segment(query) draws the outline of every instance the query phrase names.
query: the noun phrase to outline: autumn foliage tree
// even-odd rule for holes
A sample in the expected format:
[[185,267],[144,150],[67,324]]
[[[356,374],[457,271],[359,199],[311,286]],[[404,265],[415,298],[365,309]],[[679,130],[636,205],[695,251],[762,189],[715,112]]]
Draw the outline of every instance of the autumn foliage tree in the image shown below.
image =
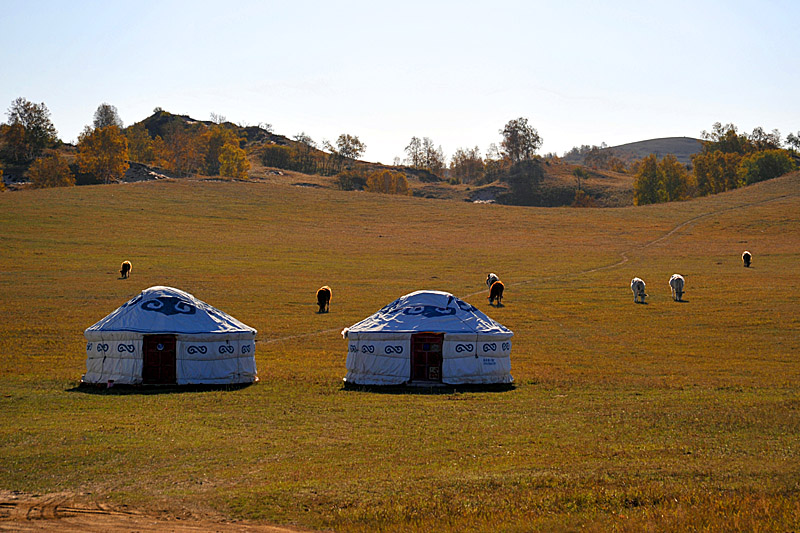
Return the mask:
[[219,164],[220,162],[219,174],[238,179],[247,179],[250,166],[244,150],[233,144],[224,144],[221,149],[219,156]]
[[[222,171],[221,167],[223,150],[225,146],[229,145],[237,149],[240,149],[240,140],[236,133],[231,129],[222,125],[216,124],[206,130],[202,135],[202,140],[205,144],[205,172],[209,175],[232,175]],[[229,165],[232,164],[232,158],[238,158],[239,154],[235,151],[227,150],[225,158]],[[231,170],[231,166],[227,166],[227,170]]]
[[655,154],[650,154],[639,163],[634,179],[634,205],[642,205],[687,199],[690,185],[690,175],[686,168],[671,153],[659,161]]
[[54,150],[49,153],[36,159],[28,170],[28,177],[31,183],[34,188],[43,188],[73,186],[75,185],[75,178],[66,161],[61,157],[57,151]]
[[[57,141],[57,132],[50,119],[50,112],[44,103],[37,104],[20,97],[13,101],[7,113],[9,125],[16,128],[6,132],[12,135],[16,145],[13,151],[19,162],[28,162],[34,159],[47,147]],[[9,143],[8,136],[5,141]]]
[[409,195],[409,186],[406,178],[403,173],[383,169],[372,173],[367,177],[366,188],[367,191],[388,194]]
[[482,178],[485,169],[484,162],[481,156],[479,148],[477,146],[471,149],[458,148],[451,158],[450,169],[452,176],[462,183],[471,183],[476,182]]
[[87,127],[79,137],[77,161],[81,172],[89,173],[107,183],[120,180],[129,166],[128,161],[128,144],[127,139],[116,125],[112,125],[103,128],[93,129]]

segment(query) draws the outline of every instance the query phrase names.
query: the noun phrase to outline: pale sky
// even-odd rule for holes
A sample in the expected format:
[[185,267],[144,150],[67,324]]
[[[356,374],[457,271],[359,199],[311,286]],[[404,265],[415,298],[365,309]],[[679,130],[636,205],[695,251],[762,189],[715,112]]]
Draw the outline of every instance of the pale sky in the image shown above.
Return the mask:
[[800,3],[795,0],[727,1],[468,1],[236,1],[232,2],[145,0],[135,2],[0,0],[0,122],[15,97],[46,103],[61,140],[73,143],[100,103],[114,104],[126,126],[148,117],[155,107],[207,121],[213,112],[239,124],[271,123],[276,133],[291,137],[303,131],[316,141],[335,141],[341,132],[356,135],[368,146],[363,159],[388,163],[401,156],[411,137],[430,137],[450,157],[458,147],[486,147],[500,141],[499,131],[511,118],[526,117],[544,139],[541,153],[562,153],[579,144],[620,144],[664,136],[698,136],[716,122],[733,123],[747,133],[757,126],[787,134],[800,132],[800,69],[798,63]]

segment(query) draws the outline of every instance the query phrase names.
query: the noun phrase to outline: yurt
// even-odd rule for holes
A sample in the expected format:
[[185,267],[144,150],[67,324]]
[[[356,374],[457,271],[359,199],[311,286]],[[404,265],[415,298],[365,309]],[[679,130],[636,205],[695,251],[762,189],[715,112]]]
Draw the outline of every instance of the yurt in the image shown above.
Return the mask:
[[87,357],[87,371],[82,380],[86,383],[143,384],[224,384],[251,383],[257,380],[254,354],[256,330],[186,292],[171,287],[155,286],[145,290],[104,318],[85,330]]
[[356,385],[443,384],[506,384],[514,382],[510,372],[511,331],[490,318],[473,306],[446,292],[434,291],[418,291],[403,296],[372,315],[342,331],[348,343],[346,383]]

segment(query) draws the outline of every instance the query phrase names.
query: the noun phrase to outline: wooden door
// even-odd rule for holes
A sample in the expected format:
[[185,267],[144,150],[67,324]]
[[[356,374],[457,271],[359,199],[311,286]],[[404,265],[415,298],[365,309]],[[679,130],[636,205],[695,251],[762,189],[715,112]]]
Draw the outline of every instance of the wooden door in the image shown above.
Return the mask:
[[144,337],[143,344],[143,365],[142,376],[144,384],[176,384],[176,337],[173,335],[149,335]]
[[442,382],[442,350],[444,337],[444,333],[418,333],[411,336],[411,381],[416,382]]

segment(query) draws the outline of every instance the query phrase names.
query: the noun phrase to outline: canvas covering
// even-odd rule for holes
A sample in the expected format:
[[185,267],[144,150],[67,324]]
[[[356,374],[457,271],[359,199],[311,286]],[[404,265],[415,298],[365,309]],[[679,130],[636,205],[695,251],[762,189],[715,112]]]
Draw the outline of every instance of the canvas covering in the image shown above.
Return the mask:
[[442,382],[448,384],[491,384],[512,382],[510,358],[512,332],[471,305],[446,292],[436,291],[418,291],[399,298],[372,315],[345,330],[348,346],[346,382],[361,385],[396,385],[409,382],[411,374],[411,336],[416,333],[431,332],[444,334],[442,353]]
[[110,379],[119,384],[142,384],[143,348],[145,336],[159,334],[174,335],[176,340],[176,384],[215,384],[248,383],[255,381],[257,374],[255,362],[255,338],[257,331],[227,314],[183,291],[170,287],[157,286],[148,288],[107,316],[85,330],[87,358],[87,371],[83,378],[86,383],[107,383]]

